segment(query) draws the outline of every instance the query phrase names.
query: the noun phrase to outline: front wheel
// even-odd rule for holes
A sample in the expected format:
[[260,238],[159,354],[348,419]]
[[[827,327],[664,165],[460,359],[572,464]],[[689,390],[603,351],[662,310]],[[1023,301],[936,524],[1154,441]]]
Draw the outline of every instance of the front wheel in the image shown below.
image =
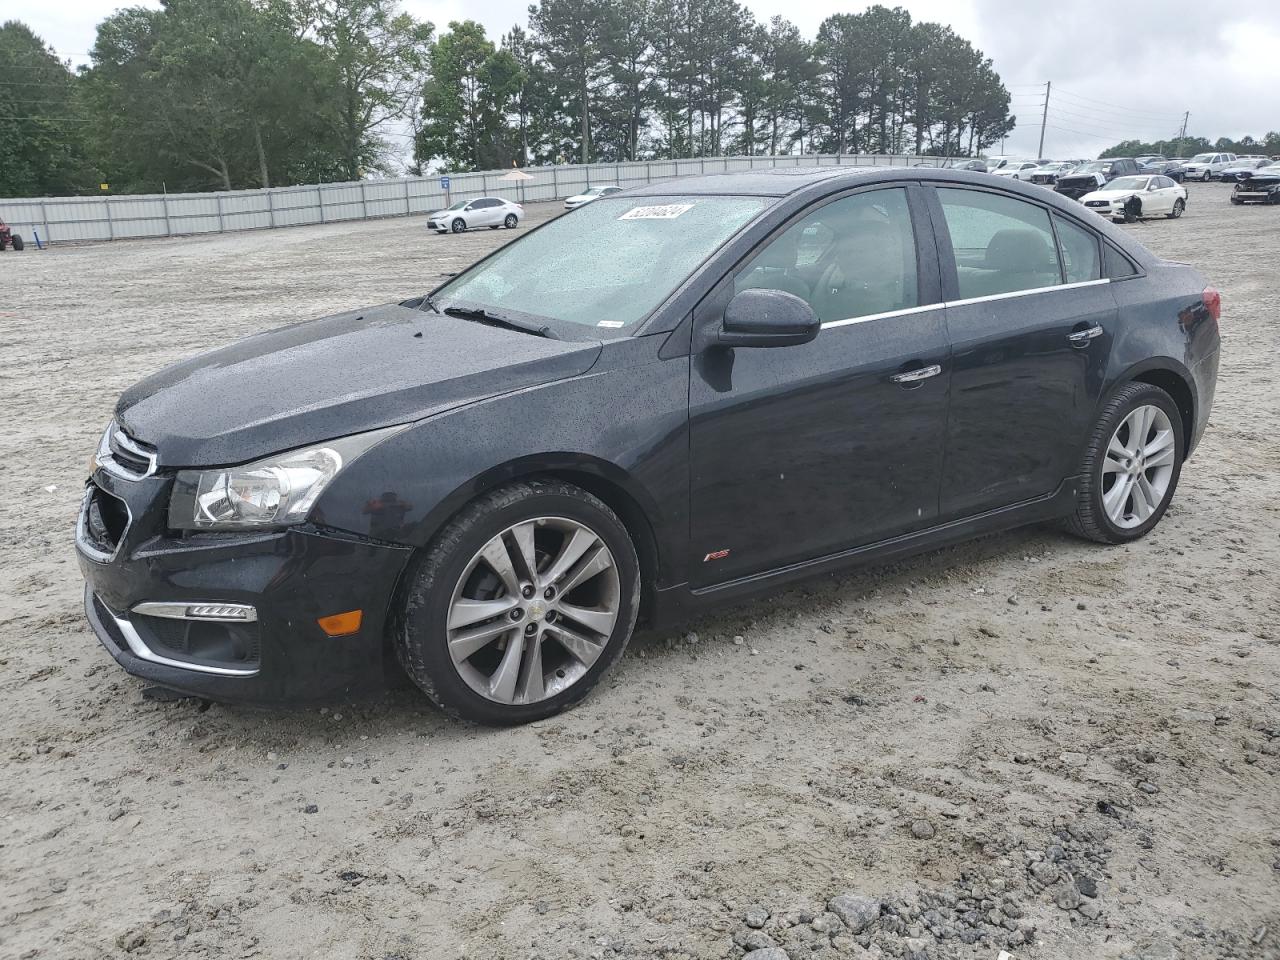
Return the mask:
[[514,214],[508,214],[504,220],[504,227],[508,229],[512,229],[516,227],[518,222],[518,217]]
[[574,485],[548,478],[512,482],[472,501],[442,531],[409,574],[407,591],[396,632],[396,648],[402,666],[429,698],[448,713],[467,720],[496,726],[523,723],[550,716],[580,701],[623,652],[635,627],[640,597],[639,565],[631,537],[615,513],[597,497]]
[[12,243],[14,251],[24,251],[24,240],[19,234],[12,234]]
[[1185,209],[1185,203],[1183,199],[1180,198],[1176,200],[1171,212],[1168,216],[1172,219],[1176,219],[1182,216]]
[[1158,387],[1136,381],[1123,387],[1107,402],[1089,439],[1081,469],[1076,509],[1068,524],[1080,536],[1107,544],[1130,542],[1144,536],[1159,522],[1169,504],[1179,480],[1185,444],[1181,414],[1171,397]]
[[451,224],[451,231],[456,234],[464,232],[466,229],[466,222],[460,217],[454,219]]

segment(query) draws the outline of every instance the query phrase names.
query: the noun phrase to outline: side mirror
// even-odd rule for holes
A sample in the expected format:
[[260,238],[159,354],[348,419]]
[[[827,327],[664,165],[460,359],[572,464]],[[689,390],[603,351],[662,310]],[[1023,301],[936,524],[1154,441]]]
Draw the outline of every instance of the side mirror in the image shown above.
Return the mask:
[[811,306],[798,296],[780,290],[761,288],[751,288],[736,294],[726,307],[717,342],[723,346],[760,347],[788,346],[810,342],[817,336],[821,325]]

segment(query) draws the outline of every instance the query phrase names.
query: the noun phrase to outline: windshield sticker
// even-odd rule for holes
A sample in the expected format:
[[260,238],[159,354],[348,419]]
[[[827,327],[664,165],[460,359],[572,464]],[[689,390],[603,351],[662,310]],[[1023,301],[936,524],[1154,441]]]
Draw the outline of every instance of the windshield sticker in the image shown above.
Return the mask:
[[694,204],[669,204],[661,205],[635,207],[620,216],[618,220],[658,219],[663,220],[675,219],[694,207]]
[[623,321],[609,320],[602,320],[597,323],[597,326],[603,328],[621,328],[625,325]]

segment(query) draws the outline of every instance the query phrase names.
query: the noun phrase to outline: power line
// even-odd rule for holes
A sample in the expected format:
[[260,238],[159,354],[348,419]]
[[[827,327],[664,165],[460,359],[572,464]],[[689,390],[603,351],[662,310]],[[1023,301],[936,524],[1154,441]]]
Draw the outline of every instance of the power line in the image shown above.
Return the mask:
[[1143,115],[1152,119],[1177,121],[1181,118],[1180,114],[1168,114],[1132,108],[1075,94],[1070,91],[1060,89],[1059,94],[1071,99],[1080,100],[1090,104],[1097,105],[1097,109],[1104,109],[1108,112],[1114,112],[1129,115]]

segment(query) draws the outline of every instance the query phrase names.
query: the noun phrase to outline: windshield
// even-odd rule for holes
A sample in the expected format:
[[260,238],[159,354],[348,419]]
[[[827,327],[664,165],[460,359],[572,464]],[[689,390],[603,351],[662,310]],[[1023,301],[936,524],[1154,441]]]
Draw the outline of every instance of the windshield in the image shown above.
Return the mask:
[[452,211],[456,211],[465,208],[470,201],[468,200],[460,200],[445,209]]
[[1108,162],[1094,161],[1082,165],[1077,172],[1086,173],[1105,173],[1109,171],[1112,163]]
[[1190,162],[1195,163],[1208,163],[1212,162],[1215,155],[1210,153],[1204,153],[1194,156]]
[[624,199],[605,197],[574,212],[571,217],[558,218],[503,249],[438,290],[434,299],[460,302],[594,328],[600,333],[623,330],[641,321],[726,240],[773,201],[765,198],[726,196],[677,196]]
[[1106,186],[1106,190],[1110,191],[1133,190],[1140,190],[1145,188],[1148,182],[1148,178],[1144,177],[1122,177],[1116,179]]

